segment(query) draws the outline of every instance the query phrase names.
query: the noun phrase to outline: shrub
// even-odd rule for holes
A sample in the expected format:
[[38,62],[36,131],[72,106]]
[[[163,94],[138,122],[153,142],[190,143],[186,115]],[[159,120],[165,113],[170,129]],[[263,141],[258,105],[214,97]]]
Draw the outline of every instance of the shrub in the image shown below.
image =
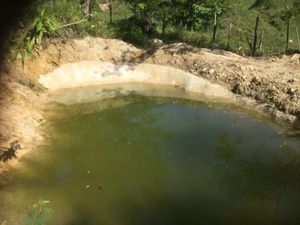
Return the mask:
[[45,14],[45,9],[40,12],[40,13],[34,20],[27,31],[22,35],[20,39],[14,54],[14,58],[16,58],[19,53],[21,54],[21,59],[23,67],[24,65],[24,60],[26,56],[32,56],[33,51],[37,52],[37,46],[41,45],[44,37],[50,36],[58,27],[57,23],[52,19]]
[[149,45],[149,40],[148,36],[143,33],[140,27],[140,26],[137,25],[136,21],[135,21],[130,18],[128,19],[124,19],[112,24],[112,27],[114,27],[116,37],[121,39],[134,45],[141,47],[148,47]]

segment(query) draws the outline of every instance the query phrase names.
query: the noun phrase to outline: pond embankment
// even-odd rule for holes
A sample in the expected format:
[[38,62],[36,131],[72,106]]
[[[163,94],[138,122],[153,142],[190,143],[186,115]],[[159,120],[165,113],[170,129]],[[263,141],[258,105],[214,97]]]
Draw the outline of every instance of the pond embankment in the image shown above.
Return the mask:
[[[239,100],[240,104],[254,106],[295,127],[300,129],[300,55],[262,58],[243,57],[233,53],[219,50],[211,51],[211,50],[195,48],[182,43],[171,44],[149,50],[142,50],[119,40],[96,38],[87,38],[78,40],[54,40],[44,45],[35,60],[27,59],[23,70],[20,59],[11,63],[8,59],[6,69],[1,71],[1,96],[0,101],[1,113],[0,117],[1,145],[9,149],[12,141],[19,140],[22,148],[21,153],[31,149],[44,139],[41,131],[44,120],[43,115],[43,108],[48,91],[39,87],[38,81],[41,75],[50,73],[62,65],[73,63],[92,62],[112,63],[112,65],[144,65],[153,64],[177,68],[221,86],[229,92],[234,93]],[[182,85],[173,82],[174,87]]]

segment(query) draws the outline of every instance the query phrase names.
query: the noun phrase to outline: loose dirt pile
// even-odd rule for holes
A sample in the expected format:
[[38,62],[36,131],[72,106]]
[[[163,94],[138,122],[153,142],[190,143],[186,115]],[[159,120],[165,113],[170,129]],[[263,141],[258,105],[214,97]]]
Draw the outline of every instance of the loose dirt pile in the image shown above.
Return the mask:
[[168,64],[188,71],[196,75],[226,86],[230,90],[236,94],[254,99],[259,103],[267,104],[269,108],[275,109],[288,114],[300,116],[300,92],[300,63],[291,62],[291,58],[258,58],[256,59],[244,57],[228,52],[222,51],[212,51],[204,49],[201,50],[190,47],[184,44],[175,44],[163,48],[156,52],[152,57],[147,59],[147,62],[163,64]]
[[35,60],[27,59],[23,70],[19,59],[13,62],[7,61],[7,71],[2,71],[1,80],[1,92],[0,105],[1,109],[0,122],[0,146],[9,146],[9,142],[18,139],[23,148],[30,148],[41,139],[39,130],[43,118],[42,105],[44,93],[37,90],[39,86],[36,82],[40,75],[45,74],[63,64],[87,60],[94,60],[119,64],[130,63],[150,63],[175,67],[207,79],[215,83],[223,85],[229,90],[242,97],[247,97],[254,100],[262,108],[277,117],[282,116],[290,121],[298,117],[294,122],[294,126],[299,128],[300,106],[300,55],[276,57],[258,58],[243,57],[233,53],[218,50],[212,51],[205,49],[195,48],[183,43],[171,44],[145,51],[119,40],[96,38],[88,38],[79,40],[56,40],[46,43]]

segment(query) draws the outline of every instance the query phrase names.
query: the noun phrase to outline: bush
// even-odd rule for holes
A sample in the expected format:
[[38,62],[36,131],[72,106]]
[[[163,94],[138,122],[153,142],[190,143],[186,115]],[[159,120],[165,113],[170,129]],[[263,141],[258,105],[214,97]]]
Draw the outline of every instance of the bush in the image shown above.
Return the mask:
[[185,29],[181,28],[169,28],[166,32],[164,38],[163,36],[164,41],[169,42],[183,42],[199,47],[208,47],[209,45],[209,38],[207,33],[196,32],[194,31],[189,31]]
[[124,41],[140,47],[149,47],[149,40],[148,36],[143,33],[140,27],[141,26],[138,26],[136,22],[130,18],[128,19],[124,19],[114,23],[110,26],[114,29],[114,35],[116,38],[120,38]]
[[14,54],[14,59],[20,52],[21,56],[22,64],[24,67],[24,61],[25,57],[30,56],[32,56],[33,51],[37,52],[37,46],[41,45],[44,37],[48,37],[55,32],[55,31],[58,27],[57,23],[52,19],[45,14],[45,10],[42,10],[39,15],[35,18],[28,30],[22,35],[20,39]]

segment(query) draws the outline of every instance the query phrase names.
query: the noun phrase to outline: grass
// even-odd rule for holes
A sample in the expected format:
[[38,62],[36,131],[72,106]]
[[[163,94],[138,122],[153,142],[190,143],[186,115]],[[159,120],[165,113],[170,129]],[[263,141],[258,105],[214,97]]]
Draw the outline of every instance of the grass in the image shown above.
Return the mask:
[[[270,12],[267,13],[249,9],[254,0],[247,1],[241,0],[231,0],[231,7],[220,20],[217,31],[216,48],[242,52],[246,54],[250,54],[250,50],[248,40],[252,41],[256,16],[259,15],[261,19],[259,30],[259,35],[263,34],[263,41],[261,50],[259,52],[260,55],[267,55],[280,53],[284,51],[285,47],[285,26],[283,22],[277,19],[270,20]],[[128,6],[119,1],[113,3],[113,23],[109,23],[109,11],[101,11],[99,5],[103,0],[94,0],[92,7],[92,16],[85,22],[72,25],[57,31],[56,35],[65,38],[82,38],[86,36],[113,38],[119,38],[136,46],[145,48],[149,47],[149,37],[142,33],[141,29],[135,24],[126,19],[133,15]],[[33,21],[34,15],[38,12],[45,10],[45,16],[56,22],[59,26],[63,26],[84,19],[84,14],[80,5],[75,0],[54,0],[51,6],[50,1],[40,0],[29,14],[27,21]],[[199,47],[210,47],[212,36],[212,25],[206,29],[195,31],[189,31],[182,27],[175,27],[171,26],[167,27],[164,37],[161,33],[161,24],[157,22],[157,32],[150,38],[162,38],[166,43],[175,42],[184,42]],[[290,44],[290,50],[298,50],[299,48],[296,25],[300,21],[299,17],[291,21],[290,30],[290,38],[292,41]],[[230,41],[230,46],[228,46],[228,35],[230,23],[232,26],[232,33]],[[273,22],[273,26],[269,23]]]

